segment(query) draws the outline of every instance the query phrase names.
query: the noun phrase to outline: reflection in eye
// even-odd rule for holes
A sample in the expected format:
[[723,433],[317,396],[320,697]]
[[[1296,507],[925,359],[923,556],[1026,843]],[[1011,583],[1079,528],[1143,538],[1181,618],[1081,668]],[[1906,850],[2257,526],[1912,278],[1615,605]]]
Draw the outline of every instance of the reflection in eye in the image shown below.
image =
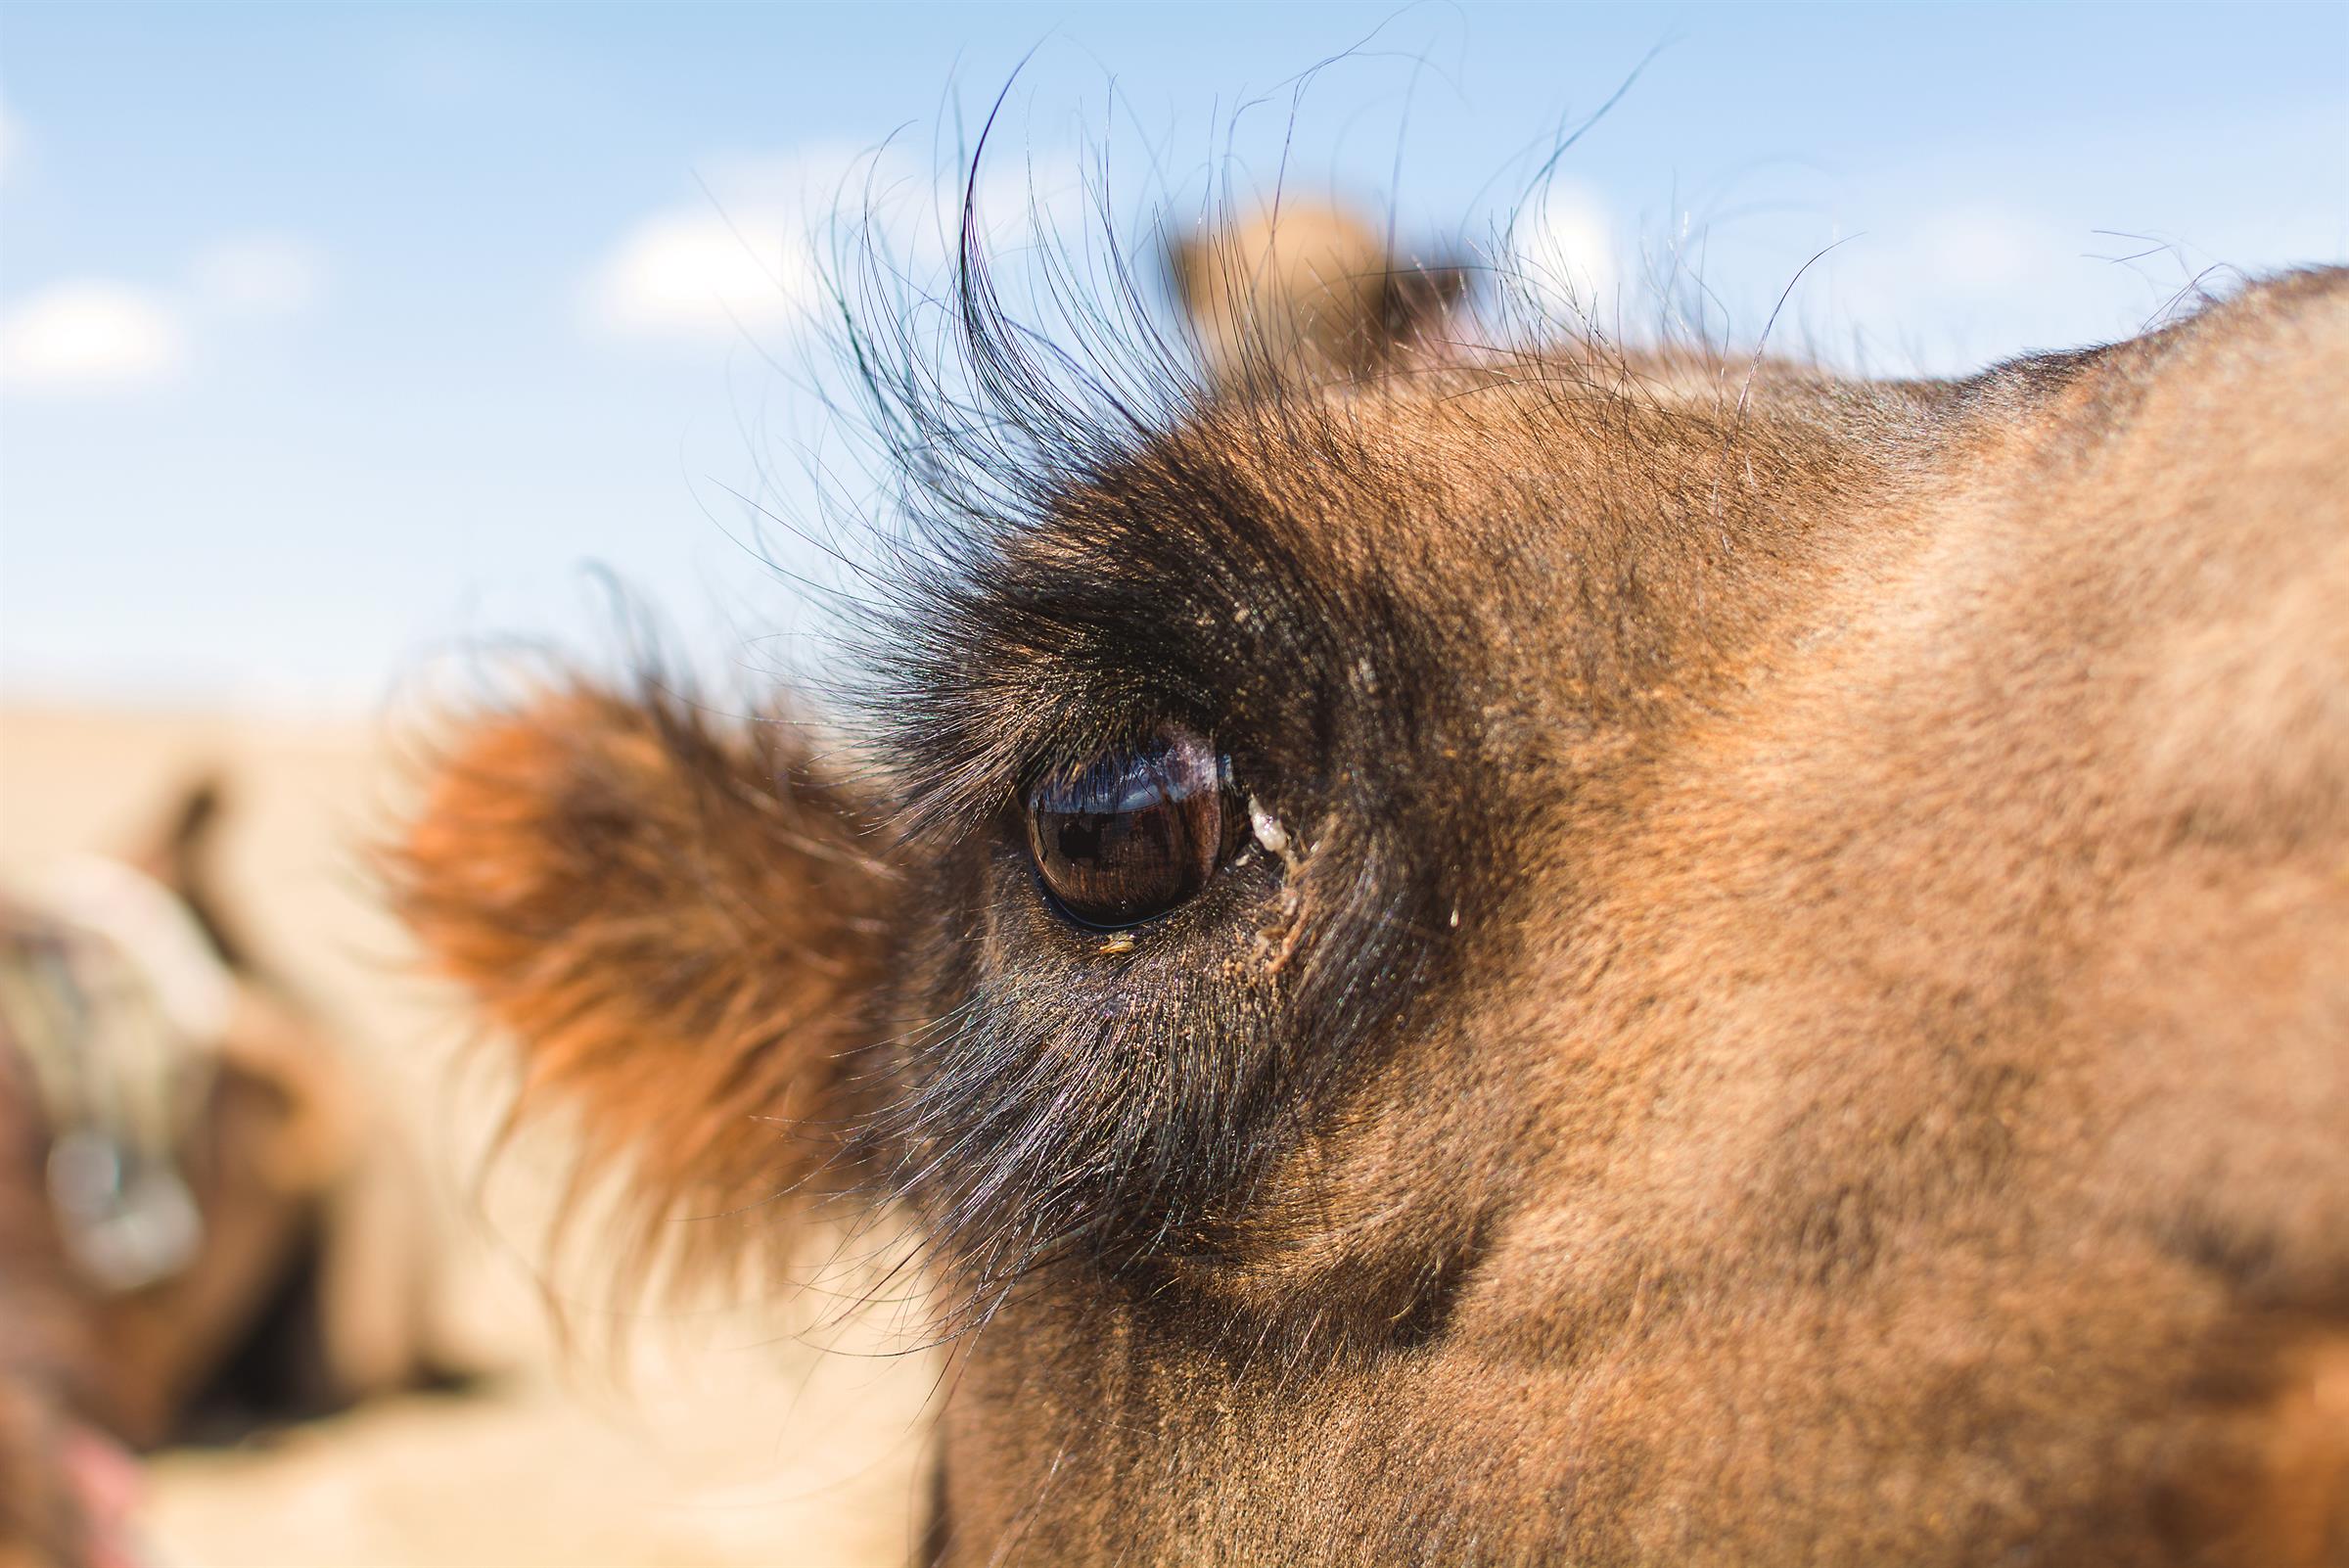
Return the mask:
[[1025,806],[1030,852],[1044,887],[1060,910],[1082,925],[1111,928],[1133,925],[1168,911],[1202,891],[1216,870],[1225,848],[1227,818],[1238,819],[1225,801],[1217,756],[1200,735],[1169,725],[1138,746],[1106,752],[1079,770],[1046,775],[1031,786]]

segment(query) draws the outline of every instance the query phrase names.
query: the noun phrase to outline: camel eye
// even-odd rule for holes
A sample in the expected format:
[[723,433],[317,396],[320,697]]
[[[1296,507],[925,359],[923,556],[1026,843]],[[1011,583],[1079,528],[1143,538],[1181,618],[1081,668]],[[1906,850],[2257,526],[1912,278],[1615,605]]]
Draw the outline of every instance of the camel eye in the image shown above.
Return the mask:
[[1217,757],[1201,736],[1170,725],[1138,746],[1108,751],[1077,769],[1047,774],[1031,785],[1026,802],[1027,834],[1035,866],[1052,901],[1069,917],[1087,926],[1110,928],[1134,925],[1168,911],[1202,891],[1215,872],[1227,846],[1227,823],[1238,818],[1227,804]]

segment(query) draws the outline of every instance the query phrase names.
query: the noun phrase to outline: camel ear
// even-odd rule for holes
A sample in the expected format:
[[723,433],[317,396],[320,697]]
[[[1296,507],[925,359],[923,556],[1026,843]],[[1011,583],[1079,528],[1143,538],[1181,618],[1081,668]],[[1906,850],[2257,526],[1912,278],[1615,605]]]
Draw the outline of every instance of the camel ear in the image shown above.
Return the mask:
[[521,1118],[559,1104],[575,1116],[580,1140],[578,1189],[618,1173],[634,1198],[640,1248],[707,1236],[711,1258],[747,1251],[734,1224],[672,1225],[677,1219],[735,1216],[770,1234],[778,1215],[853,1179],[845,1158],[869,998],[881,973],[894,877],[870,853],[867,817],[852,794],[822,778],[800,729],[782,721],[721,723],[682,698],[577,689],[476,721],[461,732],[392,865],[400,907],[438,968],[470,990],[521,1052]]
[[1389,266],[1382,302],[1384,328],[1390,344],[1431,346],[1452,314],[1466,301],[1472,277],[1468,268],[1458,263],[1412,262]]
[[1355,214],[1333,207],[1289,205],[1218,229],[1174,241],[1168,252],[1169,276],[1212,381],[1218,386],[1344,379],[1371,375],[1441,348],[1444,326],[1467,297],[1469,272],[1457,263],[1424,263],[1390,254],[1385,236]]

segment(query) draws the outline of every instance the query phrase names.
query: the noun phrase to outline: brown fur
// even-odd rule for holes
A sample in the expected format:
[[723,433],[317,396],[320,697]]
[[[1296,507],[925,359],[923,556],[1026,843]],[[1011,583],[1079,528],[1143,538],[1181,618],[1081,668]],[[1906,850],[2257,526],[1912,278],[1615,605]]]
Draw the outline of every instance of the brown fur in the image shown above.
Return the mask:
[[408,850],[419,867],[408,914],[444,962],[476,981],[497,1021],[532,1041],[519,1108],[564,1099],[577,1110],[588,1174],[624,1164],[659,1206],[644,1216],[650,1243],[676,1239],[667,1222],[686,1221],[698,1255],[746,1251],[743,1223],[771,1224],[771,1206],[835,1180],[852,1000],[878,986],[874,957],[889,879],[868,852],[854,802],[809,777],[804,737],[780,722],[721,741],[690,705],[651,690],[638,702],[586,692],[558,696],[475,734],[446,769]]
[[[1867,384],[1736,358],[1642,360],[1577,346],[1478,361],[1399,342],[1388,374],[1307,386],[1243,377],[983,551],[938,629],[894,778],[850,792],[769,726],[731,734],[669,704],[574,693],[476,730],[410,842],[409,897],[427,940],[524,1039],[531,1083],[583,1108],[591,1163],[633,1158],[661,1214],[825,1172],[902,1199],[936,1236],[942,1288],[980,1292],[984,1330],[957,1343],[934,1541],[944,1561],[2337,1565],[2349,1561],[2349,280],[2284,277],[2134,343],[1943,384]],[[1021,769],[1168,709],[1201,716],[1290,837],[1121,948],[1053,921],[999,820]],[[909,836],[867,834],[894,807]]]

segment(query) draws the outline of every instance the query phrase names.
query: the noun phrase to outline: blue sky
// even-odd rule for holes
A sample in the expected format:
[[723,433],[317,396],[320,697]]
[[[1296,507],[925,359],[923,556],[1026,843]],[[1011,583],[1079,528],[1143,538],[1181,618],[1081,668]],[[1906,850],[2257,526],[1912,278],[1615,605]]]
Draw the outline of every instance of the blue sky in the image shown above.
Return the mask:
[[[1647,316],[1665,258],[1700,265],[1727,334],[1750,338],[1809,256],[1845,242],[1800,279],[1780,329],[1841,362],[1932,372],[2136,330],[2201,269],[2342,259],[2349,245],[2349,7],[1238,6],[995,7],[33,5],[0,10],[0,688],[8,698],[367,710],[439,653],[505,632],[590,635],[600,614],[581,564],[608,565],[713,664],[762,667],[822,623],[820,611],[745,550],[743,492],[805,515],[805,454],[831,449],[820,408],[771,364],[810,361],[793,307],[827,192],[876,147],[912,265],[935,259],[922,239],[958,143],[1025,56],[995,148],[990,217],[1017,218],[1030,182],[1061,212],[1102,149],[1125,212],[1160,195],[1194,213],[1210,178],[1261,188],[1286,157],[1291,186],[1394,203],[1405,233],[1496,245],[1543,155],[1662,44],[1632,91],[1572,150],[1513,242],[1609,311]],[[1289,126],[1297,72],[1357,43],[1359,54],[1314,77]]]

